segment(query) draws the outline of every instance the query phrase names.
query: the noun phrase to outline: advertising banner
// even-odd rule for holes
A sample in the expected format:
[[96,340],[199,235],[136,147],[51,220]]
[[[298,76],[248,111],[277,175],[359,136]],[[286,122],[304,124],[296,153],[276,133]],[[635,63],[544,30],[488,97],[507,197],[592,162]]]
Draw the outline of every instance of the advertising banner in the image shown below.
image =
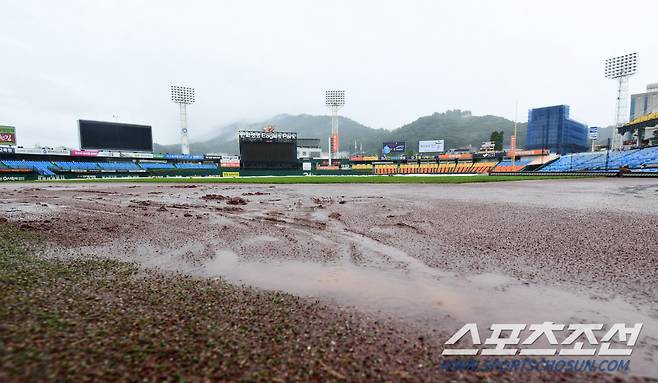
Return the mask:
[[[497,151],[499,152],[489,152],[473,153],[472,156],[473,159],[485,159],[502,158],[504,157],[506,153],[501,151]],[[517,156],[519,156],[518,152],[517,151]]]
[[406,151],[406,142],[404,141],[396,141],[392,142],[383,142],[382,153],[385,155],[397,155],[404,154]]
[[185,160],[203,160],[205,156],[201,155],[181,154],[172,154],[168,153],[164,155],[165,160],[166,159]]
[[466,159],[472,159],[474,154],[470,153],[453,153],[451,154],[445,154],[439,155],[439,159],[442,160]]
[[444,151],[444,140],[422,140],[420,141],[419,142],[419,153],[423,153],[442,152]]
[[220,161],[220,167],[227,168],[239,168],[240,166],[240,157],[238,156],[223,156]]
[[126,158],[133,158],[150,159],[154,158],[152,153],[148,153],[128,152],[122,152],[121,151],[120,156]]
[[71,150],[70,155],[73,156],[95,157],[99,155],[99,151],[95,150]]
[[0,126],[0,145],[10,146],[15,145],[16,145],[16,136],[15,127],[7,126]]
[[516,151],[516,156],[531,156],[544,155],[548,154],[548,150],[545,150],[537,149],[535,150],[522,150]]
[[16,148],[14,153],[21,154],[33,154],[62,155],[66,155],[66,156],[70,155],[70,151],[66,149],[61,149],[39,148]]
[[339,138],[337,133],[332,133],[330,143],[331,141],[331,152],[334,153],[338,153],[339,149]]
[[297,139],[297,132],[274,132],[252,131],[239,131],[238,134],[239,141],[262,142],[278,142],[283,143],[292,142],[296,143]]
[[112,151],[98,151],[97,156],[100,157],[121,157],[120,152]]

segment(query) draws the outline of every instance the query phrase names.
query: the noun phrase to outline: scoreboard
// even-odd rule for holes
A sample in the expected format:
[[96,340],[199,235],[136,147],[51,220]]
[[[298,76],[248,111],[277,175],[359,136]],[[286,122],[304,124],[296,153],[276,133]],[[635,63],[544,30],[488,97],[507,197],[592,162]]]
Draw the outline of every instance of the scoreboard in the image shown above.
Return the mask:
[[273,132],[251,131],[238,131],[240,154],[240,166],[244,169],[296,169],[300,166],[297,157],[297,134],[293,132]]
[[121,123],[85,120],[78,120],[79,126],[80,148],[84,150],[108,150],[146,152],[153,152],[152,130],[151,126]]

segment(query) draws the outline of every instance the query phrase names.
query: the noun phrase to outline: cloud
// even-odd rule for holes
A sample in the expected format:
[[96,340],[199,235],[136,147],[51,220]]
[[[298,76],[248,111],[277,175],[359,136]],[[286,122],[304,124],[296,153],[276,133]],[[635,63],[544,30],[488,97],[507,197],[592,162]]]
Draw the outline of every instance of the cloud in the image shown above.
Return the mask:
[[416,1],[336,1],[329,3],[284,0],[276,1],[113,1],[109,2],[9,0],[0,5],[3,18],[0,46],[3,56],[0,83],[0,123],[16,125],[20,144],[77,145],[76,120],[80,118],[111,119],[114,114],[127,122],[153,124],[155,141],[166,143],[178,142],[178,111],[168,97],[169,84],[177,84],[196,87],[198,102],[189,108],[191,138],[209,136],[221,126],[237,120],[256,120],[282,113],[324,114],[323,90],[336,87],[347,90],[347,103],[341,113],[369,126],[391,129],[430,113],[455,108],[472,110],[476,114],[494,114],[513,119],[517,99],[522,120],[528,107],[570,103],[573,115],[591,124],[608,125],[614,118],[615,84],[602,78],[603,59],[632,51],[640,52],[640,73],[631,80],[631,91],[641,91],[646,83],[658,81],[658,47],[650,26],[658,9],[656,1],[630,1],[620,10],[617,1],[462,1],[456,2]]

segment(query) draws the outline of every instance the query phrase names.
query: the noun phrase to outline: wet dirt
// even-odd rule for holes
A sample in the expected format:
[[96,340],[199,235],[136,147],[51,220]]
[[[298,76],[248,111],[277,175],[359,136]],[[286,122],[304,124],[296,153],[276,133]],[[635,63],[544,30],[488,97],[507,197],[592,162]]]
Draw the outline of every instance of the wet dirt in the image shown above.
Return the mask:
[[143,265],[205,277],[222,277],[234,283],[317,298],[425,328],[454,331],[466,322],[476,322],[486,328],[492,323],[539,323],[547,321],[562,323],[644,323],[644,328],[632,359],[634,374],[658,377],[658,243],[654,240],[658,227],[658,182],[648,179],[603,179],[599,180],[567,180],[448,185],[288,185],[272,188],[262,185],[205,185],[43,184],[36,188],[25,185],[0,185],[4,197],[0,215],[31,230],[47,231],[77,254],[98,254],[136,261]]

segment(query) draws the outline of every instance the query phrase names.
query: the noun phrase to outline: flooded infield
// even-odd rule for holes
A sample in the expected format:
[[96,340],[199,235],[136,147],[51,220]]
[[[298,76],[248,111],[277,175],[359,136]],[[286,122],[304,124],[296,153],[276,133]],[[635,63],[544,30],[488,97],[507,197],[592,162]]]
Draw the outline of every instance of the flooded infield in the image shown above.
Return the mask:
[[[658,286],[658,245],[653,239],[658,229],[658,181],[638,179],[596,179],[449,185],[276,185],[202,185],[184,188],[169,185],[75,184],[46,184],[37,186],[0,185],[7,199],[1,208],[2,215],[31,229],[49,232],[70,254],[107,256],[134,261],[146,266],[211,278],[221,277],[231,282],[315,298],[422,327],[453,331],[470,321],[486,327],[493,322],[504,323],[641,323],[645,325],[631,360],[634,374],[658,377]],[[227,204],[229,198],[244,198],[245,205]]]

